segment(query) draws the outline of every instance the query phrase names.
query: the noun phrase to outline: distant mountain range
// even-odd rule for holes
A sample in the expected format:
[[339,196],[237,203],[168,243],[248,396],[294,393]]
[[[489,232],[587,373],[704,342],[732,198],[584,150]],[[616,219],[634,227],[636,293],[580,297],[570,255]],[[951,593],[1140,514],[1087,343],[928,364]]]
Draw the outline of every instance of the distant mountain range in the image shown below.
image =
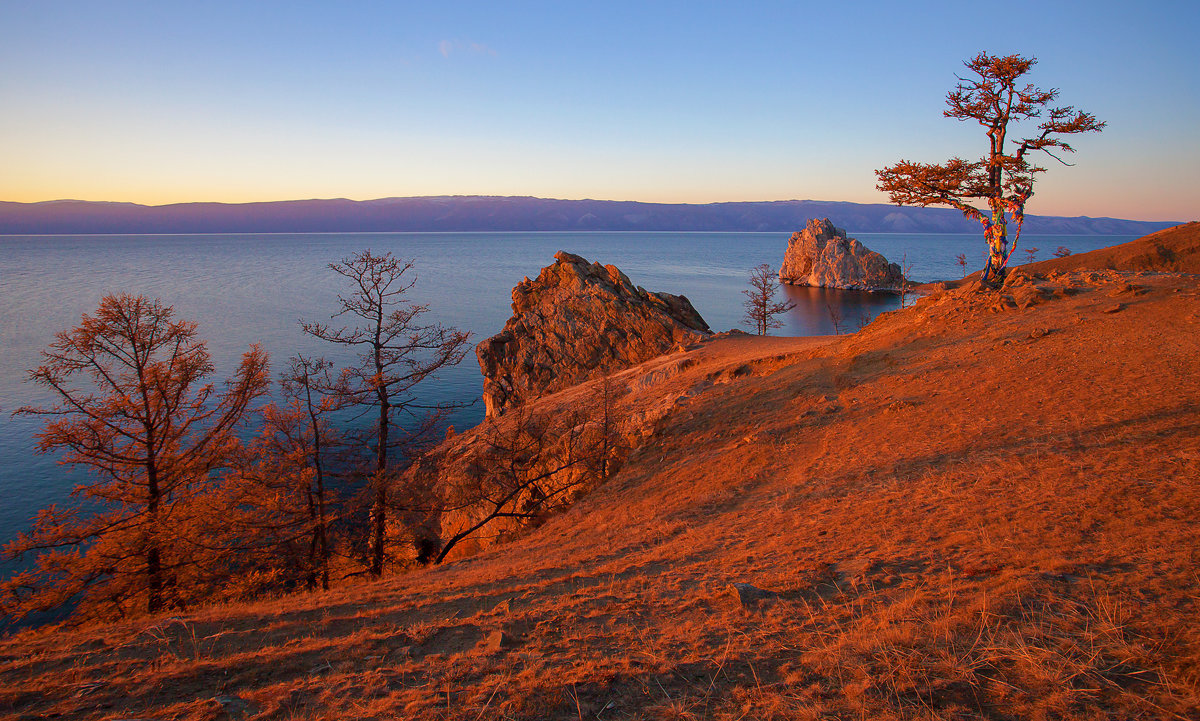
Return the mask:
[[[890,205],[804,200],[694,204],[667,204],[624,201],[542,199],[533,197],[443,196],[368,200],[326,199],[232,204],[220,203],[187,203],[153,206],[125,203],[64,200],[33,203],[0,202],[0,234],[278,233],[283,232],[516,231],[755,231],[789,232],[803,228],[808,219],[826,217],[852,232],[912,232],[935,233],[978,232],[979,226],[952,209],[900,207]],[[1025,223],[1025,232],[1052,234],[1146,234],[1178,223],[1083,217],[1029,216]]]

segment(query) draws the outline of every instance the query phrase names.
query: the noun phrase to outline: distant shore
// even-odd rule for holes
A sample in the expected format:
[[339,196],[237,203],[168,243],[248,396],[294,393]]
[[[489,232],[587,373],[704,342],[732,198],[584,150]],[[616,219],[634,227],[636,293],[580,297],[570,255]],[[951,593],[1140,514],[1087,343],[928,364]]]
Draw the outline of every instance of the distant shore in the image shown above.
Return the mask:
[[[256,203],[182,203],[152,207],[132,203],[61,200],[32,203],[0,202],[0,235],[370,232],[568,232],[593,231],[736,232],[790,232],[804,227],[809,219],[828,217],[839,227],[862,233],[959,233],[979,231],[978,224],[966,219],[956,210],[830,201],[796,200],[691,204],[669,204],[626,201],[545,199],[528,197],[456,196],[393,198],[359,201],[343,199],[298,200]],[[1144,221],[1120,219],[1029,215],[1024,229],[1029,234],[1142,235],[1176,225],[1179,221]]]

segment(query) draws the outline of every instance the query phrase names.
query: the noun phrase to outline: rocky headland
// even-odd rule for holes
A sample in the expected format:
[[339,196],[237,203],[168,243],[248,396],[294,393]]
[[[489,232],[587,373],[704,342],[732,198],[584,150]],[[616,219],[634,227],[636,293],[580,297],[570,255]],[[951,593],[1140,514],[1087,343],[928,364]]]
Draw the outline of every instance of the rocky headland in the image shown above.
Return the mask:
[[476,352],[484,379],[483,397],[488,417],[501,414],[524,401],[629,367],[706,337],[712,331],[686,297],[648,291],[635,285],[616,266],[591,263],[581,257],[560,250],[553,264],[542,269],[536,280],[524,279],[512,290],[512,316],[500,332],[478,344]]
[[810,220],[804,230],[796,232],[791,236],[779,273],[780,280],[785,283],[818,287],[875,291],[892,291],[903,285],[904,279],[901,267],[889,261],[881,254],[870,250],[854,238],[848,238],[845,230],[836,228],[828,218]]

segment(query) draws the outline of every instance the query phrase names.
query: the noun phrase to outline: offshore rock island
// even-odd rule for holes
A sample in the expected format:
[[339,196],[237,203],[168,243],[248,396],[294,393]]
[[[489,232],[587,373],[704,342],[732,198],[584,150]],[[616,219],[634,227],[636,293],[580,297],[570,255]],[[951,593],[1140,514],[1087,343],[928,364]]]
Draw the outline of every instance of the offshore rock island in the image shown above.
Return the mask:
[[779,273],[781,282],[796,285],[830,288],[874,291],[893,290],[903,285],[905,281],[900,265],[889,261],[881,254],[870,250],[854,238],[848,238],[845,230],[835,227],[828,218],[810,220],[804,230],[796,232],[791,236]]

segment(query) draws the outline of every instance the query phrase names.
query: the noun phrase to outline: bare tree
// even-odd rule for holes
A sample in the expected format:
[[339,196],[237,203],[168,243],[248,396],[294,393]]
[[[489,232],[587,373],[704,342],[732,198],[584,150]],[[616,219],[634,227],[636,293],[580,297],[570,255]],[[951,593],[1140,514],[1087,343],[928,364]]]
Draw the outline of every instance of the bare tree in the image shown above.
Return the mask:
[[329,361],[296,356],[279,378],[284,402],[270,404],[262,409],[262,431],[245,450],[246,457],[235,477],[225,486],[222,528],[216,530],[226,547],[239,549],[239,574],[248,578],[238,588],[244,595],[302,584],[309,589],[330,587],[330,498],[327,486],[327,455],[339,440],[327,417],[339,407],[339,398],[327,390],[332,387]]
[[1035,247],[1029,247],[1025,248],[1023,252],[1027,255],[1027,263],[1031,263],[1035,261],[1039,249]]
[[606,371],[601,380],[600,407],[600,416],[598,424],[598,432],[599,436],[595,456],[596,473],[600,481],[607,480],[614,470],[612,457],[617,445],[616,430],[616,420],[614,416],[613,405],[615,398],[611,374]]
[[378,255],[366,250],[328,266],[350,282],[351,292],[338,298],[342,309],[332,317],[350,316],[351,324],[339,327],[323,323],[301,323],[304,332],[330,342],[358,350],[358,363],[342,371],[339,388],[343,402],[364,407],[374,413],[370,442],[374,447],[370,489],[369,574],[379,576],[384,570],[389,485],[396,469],[413,458],[416,450],[443,417],[448,406],[423,403],[415,394],[416,385],[464,359],[470,334],[437,324],[422,325],[422,317],[429,312],[429,305],[413,303],[406,296],[415,283],[412,261],[397,260],[389,253]]
[[338,387],[333,383],[329,374],[334,364],[324,358],[309,358],[297,354],[280,378],[281,389],[285,397],[302,410],[307,422],[306,440],[301,446],[307,453],[307,460],[313,476],[312,485],[305,492],[311,529],[309,559],[310,568],[314,569],[308,580],[310,588],[316,585],[316,576],[319,575],[321,589],[329,589],[329,521],[327,512],[326,455],[334,435],[327,419],[328,415],[342,407],[342,397]]
[[841,335],[842,313],[840,307],[835,304],[829,303],[825,303],[827,311],[835,331],[835,335]]
[[72,491],[85,502],[65,511],[53,506],[40,512],[33,529],[5,547],[10,557],[37,551],[37,570],[21,573],[6,583],[7,612],[16,615],[53,608],[78,598],[77,615],[108,618],[185,606],[194,600],[187,576],[194,573],[195,524],[210,520],[197,517],[197,498],[213,481],[213,472],[228,466],[238,445],[234,434],[253,402],[267,391],[267,355],[254,345],[221,391],[203,381],[214,371],[205,343],[197,338],[195,323],[174,320],[174,311],[157,300],[125,294],[104,296],[94,316],[84,315],[78,327],[58,334],[29,379],[55,393],[59,403],[48,408],[24,407],[16,413],[48,416],[39,438],[39,452],[60,452],[62,462],[88,468],[94,479]]
[[956,256],[956,262],[962,270],[962,277],[965,278],[967,273],[966,271],[968,263],[965,253],[961,253]]
[[[877,171],[879,189],[889,193],[891,202],[902,205],[949,205],[982,225],[990,254],[981,280],[987,285],[1001,282],[1011,253],[1019,240],[1026,204],[1032,195],[1035,177],[1046,170],[1030,161],[1030,153],[1040,151],[1068,166],[1056,153],[1075,151],[1062,136],[1102,130],[1106,125],[1092,115],[1069,106],[1046,108],[1058,95],[1058,89],[1043,90],[1030,84],[1019,87],[1018,82],[1034,65],[1037,59],[1012,55],[1002,57],[981,53],[964,64],[976,78],[960,78],[956,88],[947,95],[946,117],[962,121],[975,121],[985,128],[989,144],[987,154],[977,162],[954,158],[941,164],[924,164],[906,160]],[[1042,119],[1032,134],[1017,141],[1014,151],[1005,150],[1011,125],[1034,119]],[[1017,223],[1011,248],[1008,242],[1007,223]],[[984,201],[984,210],[971,205],[975,201]]]
[[755,329],[759,335],[766,335],[770,329],[783,327],[783,322],[776,317],[796,307],[792,301],[779,302],[774,299],[779,289],[778,274],[769,264],[763,263],[751,270],[750,281],[751,289],[741,291],[747,297],[743,304],[746,310],[744,320]]
[[1064,246],[1058,246],[1053,255],[1057,258],[1062,258],[1070,256],[1072,252],[1068,247]]
[[594,457],[599,449],[587,442],[587,419],[576,413],[558,419],[532,415],[523,404],[501,417],[487,419],[482,447],[463,476],[449,492],[445,510],[464,519],[443,543],[433,563],[441,563],[455,547],[498,520],[507,521],[509,526],[519,529],[534,525],[552,513],[565,509],[574,499],[573,495],[598,479],[590,471],[598,464]]
[[902,309],[907,307],[909,298],[912,293],[911,277],[912,269],[912,264],[907,261],[906,252],[902,257],[900,265],[901,273],[901,280],[899,288],[900,304]]

